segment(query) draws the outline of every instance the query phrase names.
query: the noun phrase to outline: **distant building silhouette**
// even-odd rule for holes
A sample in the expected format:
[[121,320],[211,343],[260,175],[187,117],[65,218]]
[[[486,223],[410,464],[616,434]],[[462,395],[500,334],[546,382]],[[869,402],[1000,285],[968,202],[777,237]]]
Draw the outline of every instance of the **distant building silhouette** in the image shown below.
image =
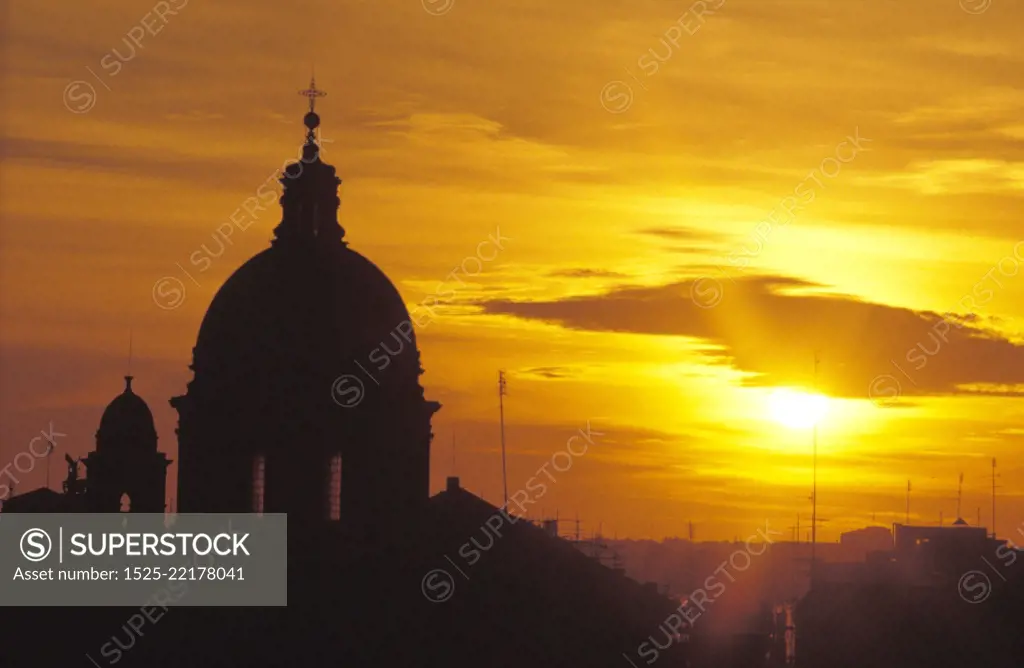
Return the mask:
[[[96,436],[96,449],[82,460],[74,460],[65,454],[69,469],[61,493],[44,487],[6,500],[2,506],[2,512],[91,512],[114,513],[122,511],[122,500],[126,495],[130,505],[126,510],[143,513],[160,513],[165,511],[166,472],[171,460],[157,450],[157,435],[152,414],[146,402],[132,390],[132,376],[125,376],[125,390],[112,400],[103,413]],[[86,477],[80,478],[79,463],[85,465]]]
[[863,528],[842,533],[840,537],[840,545],[856,555],[859,561],[865,559],[868,553],[878,551],[893,550],[893,533],[889,528],[878,526],[869,526]]
[[990,538],[985,527],[971,527],[961,519],[949,526],[922,526],[894,525],[892,549],[869,552],[863,563],[822,564],[810,593],[799,604],[796,617],[798,664],[818,668],[857,668],[861,666],[890,666],[932,668],[982,665],[1003,668],[1019,667],[1024,638],[1018,633],[1024,593],[1024,555],[1009,542]]
[[96,450],[82,460],[87,470],[87,504],[91,512],[119,512],[122,508],[122,497],[127,494],[130,512],[160,513],[165,511],[166,471],[171,462],[165,454],[157,451],[157,435],[152,414],[146,402],[132,391],[132,376],[125,376],[126,385],[123,393],[114,399],[104,411],[96,437]]

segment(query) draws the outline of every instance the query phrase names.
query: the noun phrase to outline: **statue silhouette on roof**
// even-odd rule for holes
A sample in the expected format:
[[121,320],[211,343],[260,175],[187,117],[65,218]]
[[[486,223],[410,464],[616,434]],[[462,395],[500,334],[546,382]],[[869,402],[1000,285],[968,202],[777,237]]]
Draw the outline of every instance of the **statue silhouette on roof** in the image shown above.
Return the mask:
[[67,477],[64,483],[64,489],[65,493],[78,494],[80,482],[78,476],[78,465],[81,459],[74,459],[69,455],[66,452],[64,456],[68,466],[68,470]]

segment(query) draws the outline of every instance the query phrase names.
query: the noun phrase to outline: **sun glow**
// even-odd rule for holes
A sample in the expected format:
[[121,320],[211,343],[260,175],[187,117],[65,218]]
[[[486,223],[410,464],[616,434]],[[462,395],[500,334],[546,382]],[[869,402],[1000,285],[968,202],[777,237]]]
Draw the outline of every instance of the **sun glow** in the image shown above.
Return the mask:
[[785,388],[780,388],[773,391],[768,397],[768,414],[773,421],[790,428],[797,429],[808,429],[819,423],[824,417],[828,410],[828,401],[825,396],[798,391]]

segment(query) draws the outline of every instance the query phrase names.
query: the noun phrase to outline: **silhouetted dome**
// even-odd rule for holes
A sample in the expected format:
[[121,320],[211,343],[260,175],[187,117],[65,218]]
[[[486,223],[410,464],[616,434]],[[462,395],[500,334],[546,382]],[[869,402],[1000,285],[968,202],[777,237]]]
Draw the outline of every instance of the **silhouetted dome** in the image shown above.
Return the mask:
[[152,413],[144,400],[133,392],[131,385],[133,376],[125,376],[126,386],[122,394],[118,395],[107,407],[102,416],[97,434],[97,453],[125,447],[147,448],[151,445],[155,450],[157,437]]
[[968,526],[968,524],[964,519],[960,518],[959,518],[952,524],[955,526]]
[[[408,312],[396,288],[378,267],[340,241],[277,244],[251,258],[228,279],[215,296],[201,324],[194,353],[194,367],[198,377],[210,378],[220,390],[244,384],[241,391],[265,394],[274,387],[255,387],[251,383],[264,383],[268,386],[324,375],[333,379],[358,363],[373,373],[377,368],[369,356],[384,345],[394,354],[375,381],[385,386],[418,387],[419,360]],[[330,400],[330,384],[315,389]],[[277,388],[287,394],[289,388]]]

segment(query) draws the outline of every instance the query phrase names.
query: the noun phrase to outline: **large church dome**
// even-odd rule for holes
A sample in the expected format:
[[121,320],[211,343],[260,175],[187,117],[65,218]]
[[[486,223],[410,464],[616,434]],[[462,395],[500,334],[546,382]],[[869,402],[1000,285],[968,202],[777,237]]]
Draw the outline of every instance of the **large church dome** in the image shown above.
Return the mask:
[[415,382],[419,372],[419,360],[409,314],[395,286],[376,265],[338,240],[325,243],[277,244],[251,258],[228,279],[215,296],[201,324],[194,354],[196,368],[215,375],[249,373],[261,367],[276,375],[281,371],[278,363],[291,366],[293,371],[310,371],[330,364],[335,375],[358,362],[371,374],[379,370],[378,382]]
[[[320,391],[324,377],[352,376],[359,371],[360,382],[383,386],[376,399],[388,394],[416,392],[421,371],[410,317],[396,288],[378,267],[348,246],[337,217],[339,180],[334,167],[321,161],[314,131],[321,119],[312,111],[303,119],[308,131],[301,161],[290,164],[281,178],[283,215],[271,247],[249,260],[230,277],[216,295],[202,323],[194,352],[195,377],[207,379],[207,388],[195,389],[223,395],[259,383],[269,386],[272,394],[305,394],[314,382]],[[320,392],[317,403],[331,395]]]
[[301,160],[288,166],[280,180],[282,217],[269,248],[252,257],[229,278],[215,296],[200,326],[191,367],[194,374],[185,394],[170,401],[179,414],[179,508],[181,512],[288,512],[290,522],[359,517],[370,532],[428,499],[431,421],[440,404],[426,399],[418,378],[422,372],[411,317],[394,285],[376,265],[348,247],[338,217],[340,181],[334,167],[321,161],[314,130],[321,122],[312,105],[322,93],[313,86],[302,93],[312,100],[303,122],[308,130]]

